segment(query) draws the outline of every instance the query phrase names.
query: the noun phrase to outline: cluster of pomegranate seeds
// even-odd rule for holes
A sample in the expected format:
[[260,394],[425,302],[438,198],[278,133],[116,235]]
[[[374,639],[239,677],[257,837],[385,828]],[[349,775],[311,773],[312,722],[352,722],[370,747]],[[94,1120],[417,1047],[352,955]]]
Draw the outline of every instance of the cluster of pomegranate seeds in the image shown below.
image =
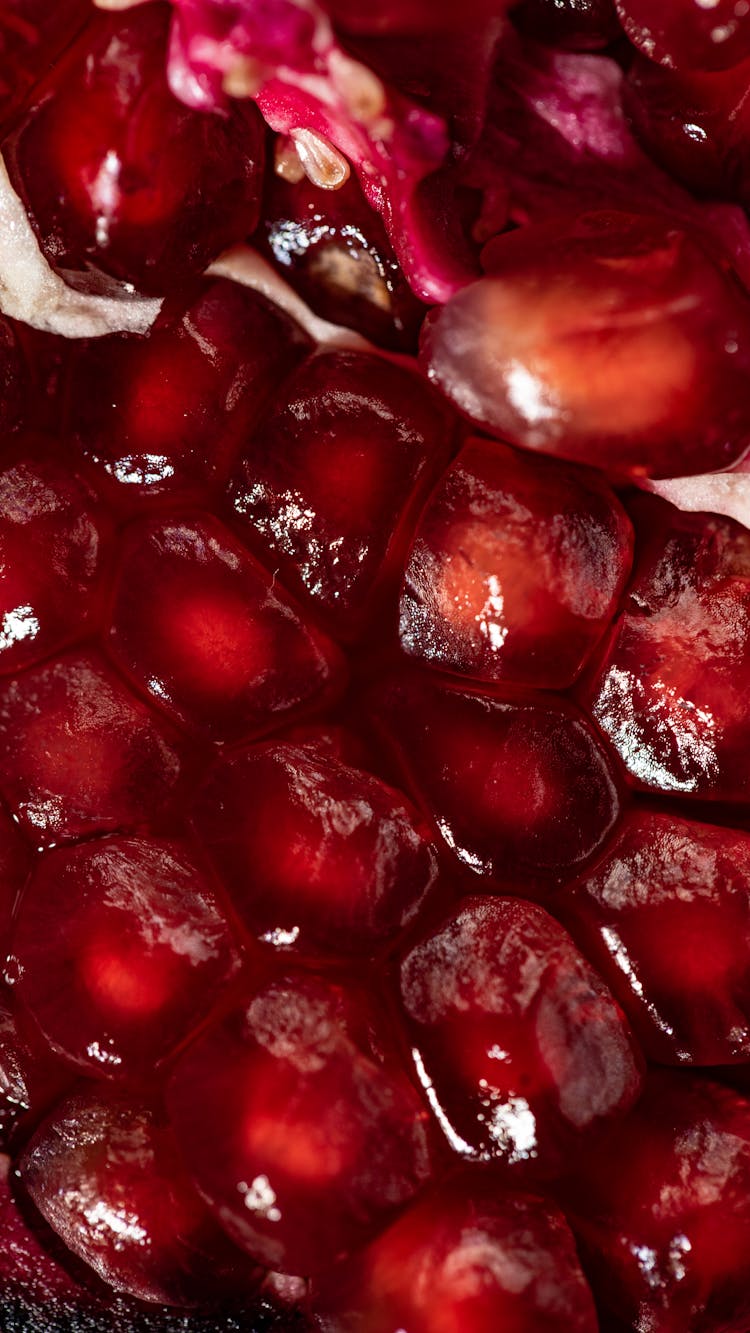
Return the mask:
[[[750,7],[741,0],[471,0],[467,2],[143,0],[131,6],[11,0],[0,17],[0,1326],[9,1333],[706,1333],[746,1333],[750,1320],[750,532],[735,516],[677,508],[653,491],[722,467],[741,495],[750,440],[750,226],[746,223]],[[19,306],[17,271],[36,294]]]

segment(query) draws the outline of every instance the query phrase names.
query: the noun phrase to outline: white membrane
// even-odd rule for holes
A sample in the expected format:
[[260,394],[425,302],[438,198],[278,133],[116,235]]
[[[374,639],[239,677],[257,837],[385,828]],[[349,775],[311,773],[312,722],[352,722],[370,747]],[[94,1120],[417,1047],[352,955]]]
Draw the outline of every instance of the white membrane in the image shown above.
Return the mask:
[[4,314],[41,330],[71,338],[102,336],[114,332],[146,333],[160,311],[161,299],[138,296],[117,298],[82,293],[71,288],[51,269],[40,248],[22,203],[12,186],[3,161],[0,156],[0,308]]
[[[312,339],[322,347],[335,348],[346,348],[369,351],[377,351],[367,339],[352,330],[329,322],[317,316],[273,268],[268,262],[248,246],[240,245],[226,252],[207,269],[208,274],[228,278],[259,292],[284,310],[300,324]],[[389,359],[396,360],[402,359],[397,356]]]
[[727,515],[750,529],[750,471],[737,471],[647,482],[643,487],[660,495],[682,510],[693,512],[706,512]]

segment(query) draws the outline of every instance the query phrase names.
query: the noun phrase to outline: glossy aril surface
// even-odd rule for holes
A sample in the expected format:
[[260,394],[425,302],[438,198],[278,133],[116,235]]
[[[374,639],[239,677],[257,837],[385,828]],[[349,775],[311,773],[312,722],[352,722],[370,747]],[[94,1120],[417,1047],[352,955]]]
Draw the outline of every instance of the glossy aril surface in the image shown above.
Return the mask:
[[0,2],[0,201],[0,1329],[9,1333],[747,1333],[750,1326],[750,780],[747,460],[750,432],[747,3],[519,0],[271,0],[60,0]]
[[292,713],[324,702],[334,691],[342,670],[335,647],[292,605],[272,573],[260,566],[214,517],[200,514],[194,517],[134,524],[126,534],[116,577],[110,643],[114,657],[136,687],[149,694],[155,703],[190,728],[222,741],[268,730]]
[[204,281],[185,311],[166,309],[148,337],[116,335],[75,343],[69,355],[65,397],[65,430],[118,503],[131,505],[147,498],[203,499],[224,481],[241,441],[254,425],[272,390],[307,350],[308,341],[294,321],[260,295],[222,278]]
[[[186,1306],[197,1304],[211,1277],[221,1274],[221,1261],[229,1247],[211,1223],[186,1174],[170,1132],[160,1116],[138,1099],[96,1089],[85,1089],[63,1101],[42,1124],[22,1156],[20,1169],[24,1186],[41,1214],[65,1244],[113,1287],[144,1300]],[[253,1274],[245,1263],[248,1287]]]
[[746,1279],[750,1241],[750,1217],[748,1213],[748,1175],[750,1171],[750,1103],[726,1087],[684,1075],[653,1072],[644,1095],[618,1130],[617,1148],[594,1144],[577,1165],[565,1207],[583,1246],[583,1256],[604,1306],[638,1327],[650,1327],[668,1333],[691,1329],[740,1333],[746,1325],[750,1304]]
[[437,857],[423,824],[404,796],[369,773],[342,762],[324,745],[271,742],[221,755],[210,772],[192,810],[191,822],[231,895],[236,912],[252,935],[270,942],[345,955],[371,953],[398,933],[415,915],[437,876]]
[[637,543],[635,571],[622,612],[588,692],[594,718],[618,752],[634,783],[645,789],[718,801],[747,801],[750,795],[746,682],[750,668],[750,540],[747,530],[729,518],[706,514],[684,514],[662,501],[643,498],[634,510]]
[[[394,1064],[381,1064],[361,1048],[348,1030],[352,1006],[337,986],[300,972],[273,980],[203,1033],[177,1062],[168,1089],[168,1106],[179,1141],[198,1186],[224,1227],[257,1261],[284,1272],[307,1273],[329,1266],[381,1228],[431,1176],[427,1115],[413,1087]],[[210,1154],[204,1151],[208,1140],[216,1146]]]
[[590,1294],[577,1262],[573,1238],[561,1213],[539,1197],[509,1190],[499,1177],[463,1174],[425,1195],[351,1264],[335,1269],[325,1281],[318,1302],[333,1333],[360,1327],[368,1333],[390,1333],[397,1328],[413,1333],[497,1333],[498,1328],[519,1333],[595,1333],[597,1322]]
[[525,892],[544,891],[545,885],[585,864],[603,844],[619,814],[619,795],[610,760],[584,716],[563,699],[510,690],[479,693],[414,672],[391,681],[372,701],[374,721],[403,768],[405,780],[452,852],[467,869],[511,890],[523,885]]
[[709,72],[666,68],[643,57],[636,57],[629,69],[625,105],[635,131],[647,150],[675,176],[700,194],[730,198],[743,202],[747,200],[748,114],[745,104],[750,68],[747,60],[730,70]]
[[[18,980],[16,991],[57,1054],[90,1074],[132,1079],[146,1073],[202,1020],[238,968],[239,958],[212,885],[180,844],[141,838],[112,838],[52,852],[41,861],[25,890],[14,928],[11,953]],[[53,937],[47,927],[51,917],[57,925]]]
[[13,1006],[11,994],[4,990],[0,994],[0,1151],[10,1150],[14,1145],[16,1136],[31,1116],[38,1117],[60,1098],[71,1080],[69,1072],[60,1067],[42,1041],[38,1040],[29,1025]]
[[0,787],[12,812],[33,842],[46,845],[97,833],[142,827],[163,810],[175,791],[182,767],[183,747],[179,739],[132,694],[97,653],[67,654],[23,673],[0,686]]
[[515,444],[596,466],[613,475],[674,475],[721,469],[743,456],[750,443],[750,421],[744,391],[750,304],[742,290],[687,232],[654,217],[612,212],[586,213],[570,223],[541,224],[516,230],[491,242],[484,254],[488,275],[466,288],[426,320],[422,337],[422,358],[428,375],[472,421]]
[[651,59],[678,69],[725,69],[736,65],[750,54],[750,12],[735,0],[662,0],[655,6],[648,0],[615,0],[617,11],[626,33],[635,46]]
[[425,307],[413,295],[401,272],[379,215],[369,207],[353,175],[336,191],[325,191],[312,184],[303,173],[293,145],[278,140],[276,169],[267,184],[261,225],[255,239],[261,251],[271,257],[281,274],[323,319],[354,329],[378,345],[401,351],[413,352]]
[[71,471],[69,465],[54,457],[34,459],[32,444],[30,458],[19,445],[16,460],[0,470],[0,673],[7,675],[33,663],[84,634],[87,626],[101,611],[104,575],[109,551],[112,524],[105,509],[88,485]]
[[177,288],[225,249],[251,232],[257,223],[264,148],[262,123],[256,109],[245,105],[218,114],[188,111],[168,90],[165,67],[170,8],[159,0],[123,13],[93,16],[67,56],[42,85],[22,120],[2,147],[13,184],[24,202],[43,249],[55,267],[76,273],[78,283],[95,282],[98,274],[159,294]]
[[641,1081],[638,1058],[624,1017],[605,987],[562,928],[539,907],[516,899],[469,897],[436,929],[416,943],[400,964],[400,994],[418,1074],[441,1113],[441,1124],[453,1146],[482,1159],[497,1158],[509,1166],[525,1165],[532,1170],[559,1170],[558,1154],[568,1148],[570,1139],[623,1112],[637,1097]]
[[297,372],[267,418],[243,450],[231,491],[232,506],[249,540],[258,543],[268,563],[280,561],[291,590],[305,596],[343,635],[350,635],[367,611],[369,600],[399,555],[399,527],[418,490],[422,494],[448,457],[453,420],[425,384],[407,371],[373,356],[346,352],[333,352],[312,358]]
[[562,465],[536,463],[497,443],[476,439],[467,444],[435,490],[420,519],[407,561],[400,607],[400,646],[411,656],[476,680],[508,680],[544,688],[565,688],[573,681],[614,613],[630,568],[632,538],[629,521],[609,488],[595,475],[577,474]]
[[750,928],[750,835],[743,831],[709,825],[642,808],[629,814],[602,860],[578,882],[555,898],[555,908],[622,1004],[650,1057],[660,1062],[717,1065],[746,1060],[750,1044],[750,976],[747,963]]

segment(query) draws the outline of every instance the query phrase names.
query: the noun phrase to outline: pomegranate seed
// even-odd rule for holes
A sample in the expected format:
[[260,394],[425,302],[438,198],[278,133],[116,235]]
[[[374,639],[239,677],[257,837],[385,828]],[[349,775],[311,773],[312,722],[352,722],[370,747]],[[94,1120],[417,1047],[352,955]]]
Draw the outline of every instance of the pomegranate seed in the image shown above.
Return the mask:
[[106,550],[111,534],[111,521],[89,487],[71,472],[70,467],[52,458],[23,456],[19,449],[17,461],[0,470],[0,673],[6,674],[27,666],[79,637],[101,614],[102,579]]
[[[196,1026],[236,970],[238,958],[211,885],[182,847],[152,839],[114,838],[50,852],[39,864],[24,895],[13,935],[12,952],[18,975],[17,991],[54,1051],[91,1073],[121,1077],[146,1072]],[[55,937],[50,936],[46,923],[55,918]]]
[[447,460],[451,421],[419,378],[375,356],[334,351],[311,359],[298,371],[244,451],[232,491],[233,508],[251,537],[258,541],[270,562],[280,560],[291,589],[307,596],[339,632],[350,635],[367,614],[374,592],[398,559],[404,545],[403,519]]
[[750,1257],[750,1104],[727,1087],[673,1073],[651,1073],[644,1095],[613,1135],[592,1142],[576,1166],[566,1206],[582,1245],[588,1271],[604,1306],[629,1324],[676,1333],[691,1328],[712,1333],[743,1333],[750,1313],[747,1275]]
[[0,996],[0,1150],[11,1147],[18,1126],[28,1125],[29,1118],[36,1118],[62,1095],[70,1076],[61,1068],[28,1026],[12,1009],[10,996],[2,992]]
[[748,112],[744,104],[750,73],[750,62],[746,61],[729,71],[707,72],[666,69],[643,57],[636,57],[629,70],[625,92],[627,109],[639,137],[650,154],[675,176],[700,193],[735,198],[744,203],[750,202],[750,192],[746,186],[748,151]]
[[628,37],[650,59],[681,69],[725,69],[737,64],[750,55],[750,11],[735,0],[660,0],[656,9],[650,0],[615,0],[617,10]]
[[747,959],[750,954],[750,834],[737,830],[710,826],[659,812],[640,810],[630,813],[601,862],[580,881],[557,896],[554,907],[621,1002],[651,1059],[662,1062],[719,1065],[750,1058],[750,976]]
[[16,818],[37,842],[47,845],[96,833],[141,827],[160,813],[173,794],[182,766],[182,746],[148,709],[128,692],[114,673],[95,653],[64,656],[23,673],[0,687],[0,785]]
[[358,1046],[348,1028],[348,998],[320,978],[299,974],[274,980],[198,1038],[177,1063],[168,1090],[168,1104],[180,1144],[201,1191],[230,1235],[260,1262],[284,1272],[311,1273],[341,1258],[382,1227],[430,1176],[426,1113],[399,1069],[380,1064]]
[[594,1333],[598,1327],[591,1295],[581,1272],[572,1236],[561,1212],[539,1197],[511,1190],[492,1175],[466,1173],[427,1193],[359,1256],[323,1277],[314,1303],[330,1333],[342,1333],[358,1327],[377,1333],[403,1328],[411,1333],[498,1333],[499,1329],[522,1333]]
[[509,1165],[534,1164],[544,1172],[561,1168],[559,1154],[567,1150],[571,1138],[624,1111],[637,1098],[641,1079],[637,1054],[623,1016],[605,986],[577,950],[567,933],[537,905],[510,899],[471,897],[413,947],[400,964],[400,990],[417,1069],[450,1143],[463,1153],[502,1160]]
[[307,623],[270,574],[254,561],[217,520],[207,514],[190,520],[154,521],[134,525],[125,538],[116,584],[111,639],[114,656],[132,681],[180,721],[219,739],[232,739],[268,729],[290,712],[323,700],[334,691],[341,670],[337,652],[325,637]]
[[97,272],[146,292],[178,291],[190,275],[201,272],[227,246],[245,238],[257,225],[264,147],[262,120],[253,104],[236,104],[230,111],[208,114],[189,110],[169,92],[165,70],[170,7],[162,3],[148,3],[125,13],[94,16],[63,60],[54,67],[3,148],[12,184],[23,200],[48,260],[86,285]]
[[630,567],[632,535],[628,520],[610,489],[596,476],[579,475],[563,466],[533,462],[494,442],[476,440],[467,445],[442,480],[421,517],[407,562],[401,602],[401,645],[412,656],[478,680],[509,680],[540,687],[563,688],[572,682],[613,615]]
[[627,600],[597,674],[587,691],[595,718],[618,751],[635,784],[642,788],[713,800],[747,801],[750,796],[746,699],[750,676],[750,537],[747,530],[731,519],[705,514],[686,514],[651,496],[634,506],[638,560]]
[[525,894],[584,865],[601,847],[619,815],[619,796],[608,758],[586,720],[568,702],[521,691],[479,694],[415,673],[395,679],[373,699],[374,718],[403,769],[408,787],[413,789],[452,852],[466,868],[511,888],[522,885]]
[[721,469],[741,457],[750,443],[750,415],[745,388],[750,367],[745,361],[750,334],[750,305],[740,289],[687,233],[658,218],[612,212],[582,214],[577,220],[524,227],[494,240],[484,253],[490,275],[466,288],[426,320],[422,354],[430,377],[473,421],[515,444],[600,467],[612,474],[667,476]]
[[223,278],[205,281],[186,312],[176,315],[166,310],[148,337],[115,335],[74,344],[66,388],[65,429],[119,501],[164,496],[203,501],[225,479],[240,443],[252,429],[273,387],[298,362],[309,342],[294,321],[260,295]]
[[[197,1304],[221,1275],[228,1246],[213,1226],[188,1179],[169,1130],[149,1107],[125,1095],[93,1088],[73,1095],[61,1103],[40,1127],[20,1159],[21,1182],[43,1217],[69,1248],[93,1268],[113,1288],[144,1300],[187,1306]],[[246,1260],[244,1267],[248,1287],[252,1276]]]
[[411,921],[437,876],[436,854],[405,798],[372,775],[344,763],[324,745],[271,743],[219,757],[196,801],[191,821],[229,890],[239,916],[252,934],[267,940],[342,954],[371,952]]
[[[322,191],[306,178],[290,180],[275,172],[264,198],[263,218],[256,242],[316,313],[331,322],[353,328],[378,345],[400,351],[413,351],[425,308],[412,293],[398,265],[380,216],[369,206],[353,176],[337,191]],[[283,159],[284,143],[279,140],[277,152]]]

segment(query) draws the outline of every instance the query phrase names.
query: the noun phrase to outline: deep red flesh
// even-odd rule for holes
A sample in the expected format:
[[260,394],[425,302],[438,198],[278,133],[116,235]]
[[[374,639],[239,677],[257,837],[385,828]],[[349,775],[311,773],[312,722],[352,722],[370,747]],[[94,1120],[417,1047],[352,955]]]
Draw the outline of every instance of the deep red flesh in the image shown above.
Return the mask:
[[191,813],[191,823],[226,886],[238,915],[254,937],[338,955],[373,953],[412,920],[437,877],[437,857],[425,826],[403,796],[369,773],[345,764],[324,745],[271,742],[220,756],[206,778]]
[[4,142],[3,151],[15,189],[22,196],[45,252],[56,267],[76,273],[78,283],[95,282],[98,274],[158,294],[179,288],[192,275],[200,272],[228,245],[252,233],[258,218],[264,147],[263,125],[255,108],[238,107],[221,115],[189,112],[168,90],[165,67],[170,9],[165,3],[149,3],[124,16],[93,17],[58,67],[40,87],[20,123]]
[[[649,479],[740,468],[750,442],[747,200],[749,38],[745,1],[471,0],[466,6],[152,0],[125,13],[13,0],[0,15],[0,136],[11,181],[56,273],[78,293],[105,293],[121,304],[79,305],[70,340],[63,289],[47,276],[48,307],[18,305],[29,242],[0,187],[0,1325],[7,1333],[745,1333],[750,1320],[750,536],[734,517],[685,511],[647,494]],[[92,317],[113,311],[137,295],[166,295],[150,334],[109,333]],[[251,237],[271,260],[245,285],[205,269],[227,247]],[[727,477],[727,507],[741,514],[743,472]],[[289,294],[277,305],[285,273],[318,322]]]

